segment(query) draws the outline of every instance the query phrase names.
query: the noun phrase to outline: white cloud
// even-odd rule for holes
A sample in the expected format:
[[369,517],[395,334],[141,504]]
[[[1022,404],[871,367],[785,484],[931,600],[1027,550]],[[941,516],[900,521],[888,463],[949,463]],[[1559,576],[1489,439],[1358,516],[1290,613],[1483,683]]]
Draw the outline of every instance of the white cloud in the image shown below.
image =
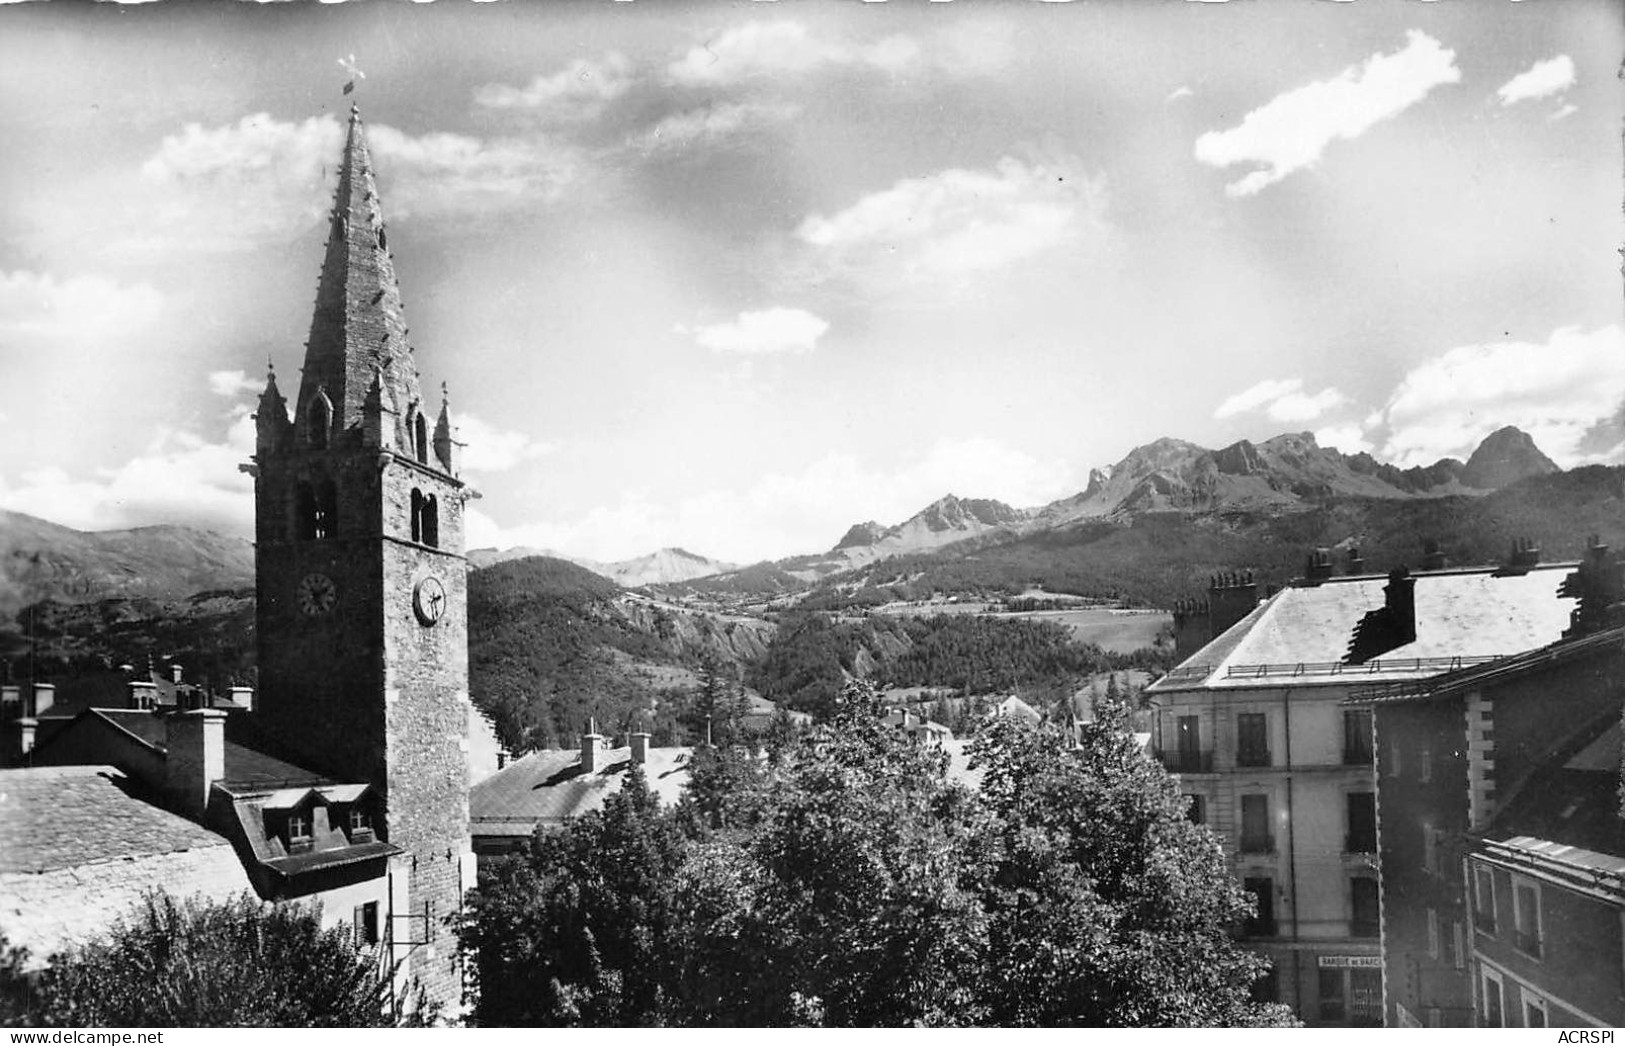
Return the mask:
[[679,326],[679,333],[691,334],[699,345],[717,352],[746,354],[799,353],[812,351],[829,326],[826,321],[802,309],[774,307],[764,310],[742,312],[735,321],[693,329]]
[[1349,423],[1324,427],[1314,432],[1316,442],[1321,446],[1334,448],[1346,454],[1371,453],[1375,448],[1368,438],[1364,429],[1358,424]]
[[1568,55],[1560,55],[1551,59],[1535,63],[1531,68],[1516,76],[1498,88],[1497,93],[1504,107],[1523,101],[1547,97],[1564,91],[1575,84],[1576,78],[1574,63]]
[[952,280],[1001,269],[1060,244],[1087,227],[1104,228],[1105,193],[1102,184],[1069,167],[1052,164],[1029,164],[1006,156],[990,171],[949,169],[926,177],[902,180],[829,217],[811,215],[800,224],[795,235],[814,249],[826,266],[871,277],[889,273],[906,281]]
[[[189,251],[237,251],[254,249],[264,241],[285,239],[321,220],[329,206],[344,136],[342,124],[330,115],[297,122],[278,121],[261,112],[212,129],[193,123],[163,140],[141,168],[143,190],[151,196],[138,211],[147,217],[144,227],[113,246],[122,254],[142,254],[182,245]],[[412,136],[383,124],[366,128],[370,147],[378,159],[388,218],[412,214],[458,214],[555,198],[576,176],[581,161],[578,152],[543,139],[482,139],[444,132]]]
[[1195,143],[1195,159],[1210,166],[1227,167],[1237,164],[1260,164],[1264,167],[1225,187],[1230,196],[1248,196],[1318,161],[1326,147],[1335,140],[1357,138],[1379,122],[1394,117],[1424,99],[1435,86],[1459,82],[1461,74],[1454,64],[1454,54],[1423,32],[1411,30],[1404,48],[1391,54],[1377,54],[1331,78],[1290,90],[1251,112],[1237,126],[1224,131],[1204,133]]
[[387,199],[393,213],[463,213],[484,208],[534,204],[538,200],[553,200],[578,176],[579,156],[572,150],[549,142],[506,138],[484,140],[457,134],[436,132],[414,137],[387,126],[379,125],[368,129],[369,141],[392,182]]
[[1227,398],[1214,412],[1214,417],[1219,419],[1254,410],[1281,397],[1298,391],[1302,385],[1302,379],[1265,379],[1250,387]]
[[23,473],[15,483],[0,475],[0,506],[79,529],[102,530],[181,521],[209,528],[244,533],[252,527],[253,480],[237,468],[254,453],[254,423],[247,411],[238,411],[223,441],[215,444],[187,430],[162,429],[145,451],[116,468],[99,470],[88,476],[73,477],[61,468],[49,467]]
[[597,61],[578,59],[551,75],[538,75],[522,88],[501,84],[486,84],[475,91],[475,103],[489,108],[530,111],[545,118],[579,122],[595,118],[611,103],[625,94],[633,82],[631,62],[619,52],[609,52]]
[[50,365],[53,358],[59,366],[61,352],[99,353],[120,347],[149,328],[163,315],[164,297],[147,283],[125,285],[95,274],[60,279],[48,273],[0,270],[0,361],[5,361],[8,380],[27,381],[24,369]]
[[920,59],[920,46],[908,37],[890,36],[870,44],[854,44],[816,37],[804,25],[791,21],[753,22],[730,28],[713,40],[693,48],[667,68],[671,78],[679,84],[698,86],[719,86],[757,78],[783,78],[831,66],[871,68],[890,73],[902,72]]
[[210,391],[216,395],[233,399],[244,394],[256,394],[264,388],[264,379],[249,378],[243,370],[227,370],[208,373],[207,380]]
[[1182,85],[1171,92],[1164,101],[1171,102],[1185,98],[1191,97],[1194,93],[1189,86]]
[[1303,379],[1267,379],[1229,397],[1214,411],[1214,418],[1221,419],[1261,409],[1273,420],[1286,423],[1297,423],[1316,419],[1331,409],[1346,402],[1346,398],[1339,390],[1329,387],[1313,394],[1303,393]]
[[1513,342],[1460,346],[1422,363],[1404,378],[1381,413],[1388,430],[1382,456],[1402,466],[1424,465],[1446,456],[1465,458],[1487,434],[1506,424],[1525,430],[1549,457],[1566,467],[1606,459],[1619,448],[1591,451],[1587,439],[1607,419],[1617,416],[1625,399],[1625,332],[1617,325],[1586,332],[1573,327],[1556,330],[1544,344]]
[[1337,389],[1329,387],[1311,395],[1295,392],[1281,396],[1270,403],[1266,410],[1267,415],[1273,420],[1290,423],[1310,421],[1320,417],[1329,410],[1347,402],[1347,398]]
[[1547,119],[1551,122],[1556,122],[1564,119],[1578,111],[1578,107],[1572,104],[1564,104],[1552,113]]
[[634,137],[632,146],[646,154],[672,152],[698,146],[709,146],[793,119],[800,111],[797,106],[785,104],[747,103],[726,102],[678,112],[667,116]]
[[983,436],[941,440],[922,456],[890,471],[849,455],[831,455],[812,462],[798,472],[766,475],[744,489],[712,489],[671,504],[655,503],[642,491],[628,491],[617,504],[597,508],[576,519],[503,527],[481,509],[470,505],[466,520],[469,547],[541,547],[608,562],[628,558],[674,544],[701,554],[742,563],[831,548],[851,524],[866,517],[897,524],[949,491],[967,497],[993,497],[1018,506],[1037,505],[1077,492],[1079,485],[1071,467],[1062,461],[1039,459]]
[[556,448],[553,444],[535,440],[525,433],[500,429],[473,415],[453,413],[453,421],[457,441],[462,444],[457,455],[456,464],[467,471],[489,473],[509,470],[526,461],[535,459],[554,452]]

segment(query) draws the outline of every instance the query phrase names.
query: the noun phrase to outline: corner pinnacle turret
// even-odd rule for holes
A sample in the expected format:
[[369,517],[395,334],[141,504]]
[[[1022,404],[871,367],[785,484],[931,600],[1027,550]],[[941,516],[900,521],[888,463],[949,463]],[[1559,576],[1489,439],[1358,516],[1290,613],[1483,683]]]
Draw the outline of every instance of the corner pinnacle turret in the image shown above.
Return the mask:
[[[384,400],[409,411],[421,402],[418,376],[408,344],[403,305],[388,245],[382,210],[358,107],[352,106],[310,332],[298,401],[295,405],[295,426],[304,427],[312,404],[325,396],[335,415],[330,426],[336,440],[366,423],[367,401],[375,381],[383,385]],[[383,444],[403,451],[410,445],[405,429],[380,434]]]

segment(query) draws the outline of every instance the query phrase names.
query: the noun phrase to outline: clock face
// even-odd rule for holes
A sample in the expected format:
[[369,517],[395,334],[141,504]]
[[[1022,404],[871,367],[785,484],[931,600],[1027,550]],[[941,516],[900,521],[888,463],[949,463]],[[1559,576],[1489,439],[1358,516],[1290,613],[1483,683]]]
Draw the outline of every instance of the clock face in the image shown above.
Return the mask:
[[442,617],[447,605],[447,596],[441,581],[435,575],[428,575],[418,582],[414,590],[413,599],[414,611],[421,622],[425,625],[433,625]]
[[336,604],[337,592],[335,583],[326,575],[319,573],[312,573],[303,578],[297,589],[297,598],[299,609],[308,616],[319,616],[330,612]]

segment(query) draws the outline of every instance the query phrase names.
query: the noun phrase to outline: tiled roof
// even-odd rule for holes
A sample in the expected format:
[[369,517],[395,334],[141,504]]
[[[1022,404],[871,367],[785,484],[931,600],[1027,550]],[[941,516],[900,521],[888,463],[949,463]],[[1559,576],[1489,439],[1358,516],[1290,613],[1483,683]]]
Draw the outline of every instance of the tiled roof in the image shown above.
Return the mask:
[[[301,768],[228,739],[224,746],[225,776],[222,782],[231,790],[241,787],[252,789],[305,785],[321,785],[333,783],[327,777]],[[121,709],[92,709],[84,714],[102,719],[159,751],[167,751],[167,715],[158,715],[148,711]]]
[[[557,825],[567,818],[600,810],[608,797],[621,789],[631,765],[629,747],[598,751],[596,761],[599,768],[589,774],[582,771],[579,750],[544,750],[527,755],[473,786],[470,792],[470,810],[473,835],[527,835],[538,825]],[[688,780],[687,760],[692,750],[686,747],[648,748],[644,772],[649,788],[667,805],[675,804]]]
[[41,968],[52,953],[105,932],[119,919],[131,913],[146,893],[161,888],[178,898],[200,894],[220,900],[253,888],[233,846],[222,836],[143,799],[121,772],[111,767],[71,766],[0,770],[0,923],[11,943],[29,949],[28,968]]
[[1557,596],[1558,588],[1575,564],[1546,564],[1524,573],[1499,576],[1494,568],[1415,573],[1416,639],[1361,665],[1342,664],[1356,629],[1367,613],[1385,606],[1386,576],[1332,578],[1318,584],[1285,588],[1149,688],[1155,692],[1189,689],[1328,684],[1428,677],[1467,664],[1507,656],[1555,642],[1569,624],[1575,599]]
[[111,767],[75,766],[0,770],[0,872],[34,873],[221,845],[230,853],[229,843],[222,836],[139,797],[124,774]]
[[53,953],[104,934],[118,921],[133,913],[146,894],[160,888],[179,899],[201,895],[213,900],[223,900],[253,890],[249,879],[233,848],[222,840],[201,848],[146,854],[38,872],[0,871],[0,924],[12,945],[25,947],[30,952],[24,968],[41,969]]

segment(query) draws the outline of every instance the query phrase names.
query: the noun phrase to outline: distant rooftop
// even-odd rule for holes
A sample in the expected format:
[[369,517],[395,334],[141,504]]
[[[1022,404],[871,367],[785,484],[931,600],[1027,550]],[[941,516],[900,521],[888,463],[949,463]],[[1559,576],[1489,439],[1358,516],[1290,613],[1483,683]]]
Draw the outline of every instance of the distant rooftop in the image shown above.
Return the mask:
[[1491,567],[1413,573],[1416,638],[1360,665],[1344,662],[1357,629],[1368,613],[1385,607],[1386,575],[1337,577],[1284,588],[1149,688],[1153,694],[1184,690],[1344,684],[1382,680],[1418,679],[1495,660],[1557,641],[1568,626],[1577,600],[1556,594],[1565,577],[1575,569],[1576,563],[1552,563],[1515,573]]

